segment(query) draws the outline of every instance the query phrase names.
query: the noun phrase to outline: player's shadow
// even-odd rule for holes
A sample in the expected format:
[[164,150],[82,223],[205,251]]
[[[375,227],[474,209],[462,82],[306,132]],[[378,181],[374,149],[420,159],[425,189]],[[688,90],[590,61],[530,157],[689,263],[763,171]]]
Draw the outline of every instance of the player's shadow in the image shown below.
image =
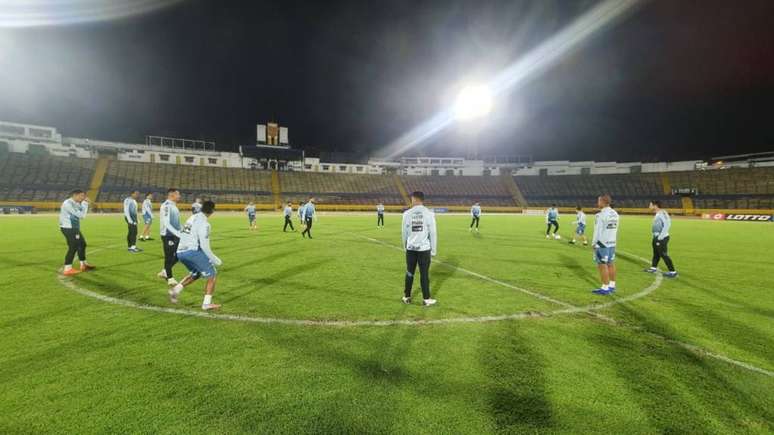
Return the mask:
[[[267,287],[277,284],[299,270],[299,266],[293,265],[286,268],[274,271],[273,273],[250,279],[247,281],[251,284],[245,287],[244,291],[237,293],[229,293],[229,296],[224,295],[222,299],[222,303],[228,303],[242,298],[250,294],[262,291]],[[305,263],[303,266],[304,272],[310,272],[324,265],[333,261],[331,258],[322,260]]]
[[546,388],[544,369],[545,363],[532,346],[521,334],[518,322],[503,322],[494,332],[487,335],[480,342],[481,365],[485,373],[486,380],[481,386],[481,393],[485,395],[488,408],[498,432],[509,433],[531,433],[543,431],[553,425],[553,412]]
[[[450,257],[443,260],[443,263],[436,263],[438,267],[431,267],[431,279],[430,284],[433,297],[441,294],[447,280],[454,276],[458,272],[459,260],[455,257]],[[417,283],[415,279],[415,286]]]
[[[706,433],[706,428],[722,422],[726,429],[739,428],[739,420],[770,422],[773,416],[771,410],[762,405],[765,401],[729,382],[728,378],[742,376],[762,376],[757,374],[741,373],[727,365],[722,369],[724,362],[711,362],[708,357],[700,355],[670,340],[681,335],[669,325],[621,303],[620,309],[641,331],[630,329],[625,332],[593,328],[587,341],[599,350],[598,354],[610,362],[605,366],[613,369],[629,391],[628,397],[632,397],[646,413],[655,433]],[[660,400],[652,400],[655,393]]]
[[585,266],[581,264],[576,257],[566,254],[560,254],[561,265],[571,272],[577,277],[593,286],[598,284],[595,279],[595,275],[591,272],[594,269],[590,266]]

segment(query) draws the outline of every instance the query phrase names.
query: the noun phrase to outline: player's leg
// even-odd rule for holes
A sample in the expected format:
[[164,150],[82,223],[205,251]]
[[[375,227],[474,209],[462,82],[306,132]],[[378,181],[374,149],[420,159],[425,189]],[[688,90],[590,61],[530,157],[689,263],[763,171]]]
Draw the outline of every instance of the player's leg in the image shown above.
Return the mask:
[[310,239],[312,239],[312,236],[311,231],[313,223],[313,219],[311,218],[307,218],[306,220],[307,230],[307,234]]
[[288,220],[289,222],[288,216],[284,216],[284,219],[283,232],[286,232],[288,225]]
[[661,252],[658,239],[654,236],[651,243],[652,249],[652,257],[651,266],[644,271],[646,272],[653,273],[657,273],[657,268],[661,258]]
[[436,304],[435,300],[431,298],[430,287],[429,280],[430,282],[429,274],[429,270],[431,262],[431,251],[426,251],[418,252],[418,260],[420,275],[420,281],[423,297],[423,302],[425,306]]
[[66,240],[67,245],[67,249],[64,261],[64,274],[67,275],[78,273],[72,269],[72,263],[79,247],[79,243],[75,237],[73,229],[65,228],[60,229]]
[[553,223],[554,225],[554,229],[553,233],[555,236],[559,229],[559,225],[558,221],[554,221]]
[[611,291],[615,291],[616,285],[616,278],[617,268],[615,263],[612,259],[611,261],[608,265],[607,270],[608,268],[608,286]]
[[668,253],[668,244],[671,237],[667,237],[661,241],[660,248],[660,255],[663,259],[668,269],[667,277],[676,277],[677,273],[670,255]]
[[418,252],[416,251],[406,250],[406,272],[404,286],[404,295],[403,299],[402,299],[404,303],[410,303],[411,296],[413,284],[414,276],[418,262]]
[[293,224],[292,220],[290,216],[289,216],[286,218],[289,225],[291,229],[291,231],[296,231]]
[[203,299],[202,308],[204,310],[212,310],[217,309],[221,307],[221,305],[212,303],[212,297],[215,290],[216,279],[216,275],[211,275],[208,279],[205,286],[205,294]]
[[550,237],[551,223],[552,222],[548,222],[546,226],[546,238]]
[[80,269],[82,272],[92,270],[96,268],[96,267],[88,263],[86,259],[86,253],[87,243],[85,238],[79,229],[77,232],[76,238],[78,242],[77,249],[77,253],[80,264]]
[[603,289],[607,287],[608,287],[610,278],[609,275],[609,269],[607,264],[598,264],[598,269],[602,286]]

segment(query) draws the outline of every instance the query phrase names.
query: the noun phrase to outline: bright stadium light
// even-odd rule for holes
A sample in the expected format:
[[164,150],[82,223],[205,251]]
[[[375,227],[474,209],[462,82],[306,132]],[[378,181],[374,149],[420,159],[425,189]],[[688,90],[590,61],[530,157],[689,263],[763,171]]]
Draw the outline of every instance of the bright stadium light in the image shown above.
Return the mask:
[[481,84],[476,84],[464,87],[456,98],[453,109],[456,118],[462,120],[469,120],[483,117],[489,114],[493,105],[493,96],[491,91],[488,86]]

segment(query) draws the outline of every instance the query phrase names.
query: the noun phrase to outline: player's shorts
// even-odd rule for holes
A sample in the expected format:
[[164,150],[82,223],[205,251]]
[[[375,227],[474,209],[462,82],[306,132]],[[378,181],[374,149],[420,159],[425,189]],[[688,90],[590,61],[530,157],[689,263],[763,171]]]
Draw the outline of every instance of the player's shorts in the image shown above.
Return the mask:
[[576,228],[576,234],[579,235],[584,235],[586,226],[585,224],[578,224]]
[[213,265],[210,263],[209,259],[203,251],[199,250],[189,250],[187,251],[177,252],[177,257],[180,262],[184,264],[194,278],[215,276],[217,272]]
[[143,216],[144,222],[146,225],[150,225],[152,223],[153,219],[152,215],[148,214],[144,214]]
[[614,262],[615,258],[615,247],[597,247],[594,251],[594,260],[596,264],[610,264]]
[[248,219],[251,223],[255,221],[256,219],[256,215],[254,214],[248,214]]

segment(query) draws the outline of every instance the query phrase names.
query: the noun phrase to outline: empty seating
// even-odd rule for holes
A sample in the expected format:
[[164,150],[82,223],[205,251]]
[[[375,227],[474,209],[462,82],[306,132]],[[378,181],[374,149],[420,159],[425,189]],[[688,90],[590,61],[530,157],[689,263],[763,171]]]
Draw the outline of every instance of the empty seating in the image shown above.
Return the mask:
[[470,205],[475,202],[479,202],[484,206],[515,206],[512,196],[502,181],[495,177],[473,176],[402,176],[401,179],[409,192],[416,191],[422,191],[426,197],[426,203],[430,205]]
[[62,201],[71,190],[78,188],[86,190],[94,170],[95,160],[64,157],[45,156],[16,153],[4,153],[0,158],[0,200],[7,201]]
[[680,172],[670,173],[670,179],[673,188],[695,188],[699,193],[693,197],[694,206],[698,208],[719,209],[731,208],[746,209],[774,209],[774,167],[759,167],[757,168],[738,168]]
[[196,196],[205,197],[221,203],[245,203],[252,201],[259,203],[272,203],[271,184],[271,172],[234,168],[177,165],[112,161],[108,167],[99,196],[99,202],[119,202],[134,188],[144,193],[149,192],[164,194],[169,187],[177,187],[183,195],[183,202],[193,201]]
[[285,172],[280,174],[282,192],[284,201],[303,202],[310,196],[317,198],[320,203],[368,205],[381,202],[387,205],[398,205],[403,203],[401,195],[392,177],[380,175],[297,172]]

